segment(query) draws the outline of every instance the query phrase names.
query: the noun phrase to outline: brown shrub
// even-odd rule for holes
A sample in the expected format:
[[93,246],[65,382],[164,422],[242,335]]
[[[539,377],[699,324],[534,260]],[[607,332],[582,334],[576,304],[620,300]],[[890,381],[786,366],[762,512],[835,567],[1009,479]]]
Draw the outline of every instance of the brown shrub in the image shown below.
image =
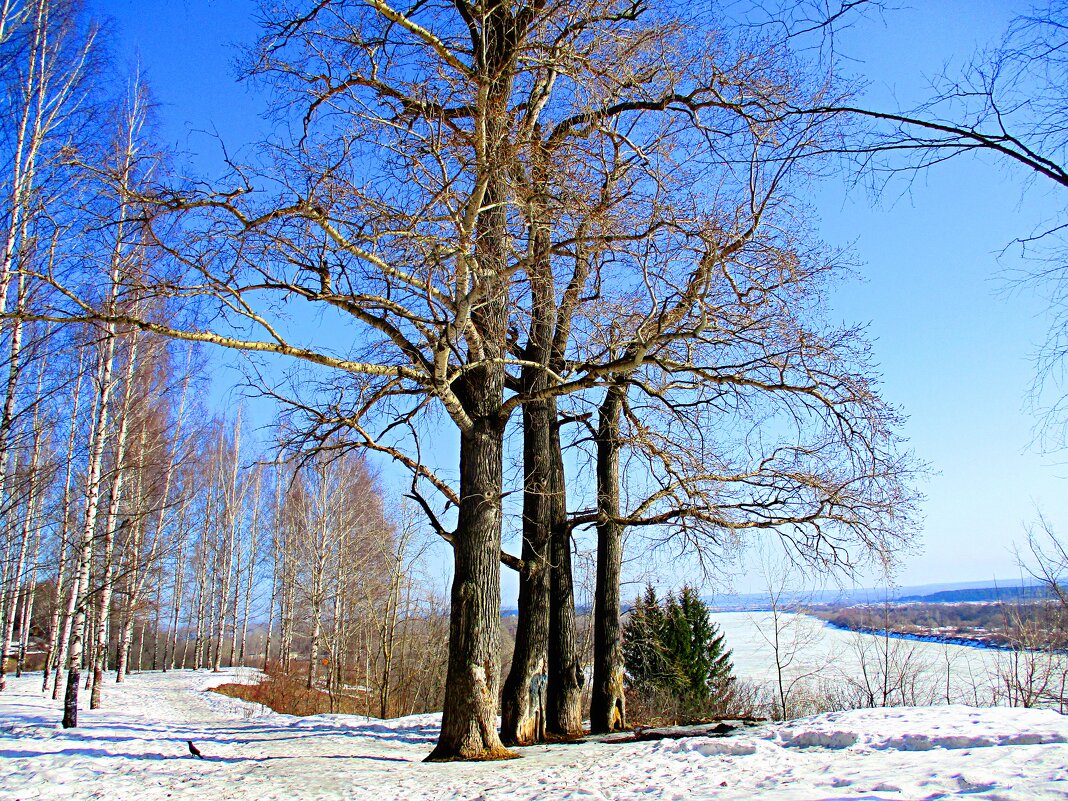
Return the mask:
[[367,715],[373,708],[374,702],[369,693],[350,688],[331,692],[318,688],[307,688],[305,679],[302,675],[286,674],[270,674],[262,677],[258,683],[246,684],[225,684],[215,687],[212,691],[227,696],[263,705],[278,713],[302,716],[321,714],[350,714]]

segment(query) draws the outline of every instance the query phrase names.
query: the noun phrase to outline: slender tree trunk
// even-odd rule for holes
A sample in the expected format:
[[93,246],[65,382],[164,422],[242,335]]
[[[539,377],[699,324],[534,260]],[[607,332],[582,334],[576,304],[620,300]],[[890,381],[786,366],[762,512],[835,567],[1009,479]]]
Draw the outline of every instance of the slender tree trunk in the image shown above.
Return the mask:
[[309,644],[309,661],[306,686],[311,690],[315,685],[319,653],[319,644],[322,630],[321,609],[321,602],[320,595],[322,591],[318,583],[319,579],[317,576],[313,594],[311,608],[311,622],[312,626]]
[[136,665],[136,670],[141,673],[142,667],[142,663],[145,647],[145,640],[148,624],[147,618],[142,623],[142,624],[138,646],[138,651]]
[[[34,544],[30,553],[30,573],[23,593],[22,612],[19,625],[20,636],[16,667],[16,676],[22,676],[35,603],[38,569],[40,561],[42,523],[40,514],[42,489],[40,485],[43,479],[38,474],[38,466],[42,434],[37,432],[34,439],[33,451],[28,479],[29,483],[29,494],[26,507],[27,511],[26,525],[33,530]],[[41,399],[41,382],[39,376],[35,406],[34,423],[34,431],[38,432],[39,416],[36,411]]]
[[620,583],[623,527],[617,522],[620,515],[619,482],[619,427],[624,388],[619,385],[610,385],[600,408],[597,435],[597,468],[598,550],[594,618],[594,664],[590,719],[592,733],[609,733],[626,727],[624,683],[624,667],[620,621]]
[[265,673],[269,672],[270,662],[270,651],[277,600],[278,580],[278,558],[276,552],[273,556],[272,585],[271,585],[270,602],[262,668]]
[[58,655],[55,661],[52,697],[55,701],[59,696],[61,672],[68,660],[80,591],[79,583],[82,549],[80,545],[77,554],[78,558],[74,560],[72,582],[68,595],[68,601],[63,620],[63,630],[59,640],[59,646]]
[[[179,534],[178,548],[175,559],[174,580],[172,591],[173,611],[171,621],[171,629],[169,633],[170,644],[170,656],[165,649],[164,660],[164,670],[175,668],[176,663],[181,611],[184,592],[184,576],[185,572],[184,553],[184,531]],[[184,669],[184,659],[182,665]]]
[[209,522],[206,516],[199,550],[201,551],[197,566],[196,604],[191,609],[191,614],[195,615],[195,629],[193,653],[193,670],[200,669],[203,663],[202,657],[203,651],[203,635],[206,621],[205,616],[207,612],[207,576],[208,548],[207,537],[209,529]]
[[127,565],[125,578],[126,590],[126,598],[124,603],[117,650],[116,669],[116,683],[122,683],[127,673],[137,606],[143,588],[141,566],[141,551],[143,544],[144,519],[134,522],[134,537],[132,545],[129,549],[130,559]]
[[[7,670],[8,652],[17,619],[18,604],[24,580],[24,576],[31,535],[31,516],[28,507],[20,531],[17,547],[17,555],[14,561],[13,571],[7,580],[8,584],[4,592],[6,600],[0,633],[0,686],[0,691],[6,689],[7,683],[6,676]],[[29,482],[33,481],[32,474],[36,468],[36,464],[31,464]],[[34,455],[31,459],[35,462],[38,450],[35,444]]]
[[85,347],[79,347],[77,372],[74,380],[70,428],[66,453],[65,474],[61,506],[61,519],[57,578],[52,617],[50,623],[50,634],[41,691],[47,692],[52,671],[56,671],[56,685],[58,689],[58,672],[66,654],[66,646],[70,635],[71,617],[74,607],[73,601],[62,616],[62,635],[60,623],[67,564],[66,559],[69,543],[68,535],[71,528],[71,491],[82,381]]
[[97,617],[97,637],[90,704],[91,709],[99,708],[102,702],[103,673],[106,669],[109,650],[111,610],[111,604],[114,586],[114,547],[116,535],[127,527],[129,519],[124,521],[121,529],[117,528],[120,506],[123,500],[124,483],[127,471],[126,455],[133,397],[133,382],[137,359],[139,338],[135,335],[131,340],[125,371],[121,418],[116,436],[114,454],[114,473],[107,512],[105,517],[99,602]]
[[161,632],[162,612],[163,595],[162,588],[162,572],[163,566],[161,562],[160,571],[156,584],[156,595],[153,622],[153,640],[151,668],[154,671],[158,670],[160,665],[160,658],[159,647],[162,631]]
[[241,502],[238,491],[238,483],[240,460],[240,415],[235,424],[233,452],[233,467],[229,484],[226,489],[226,499],[223,509],[224,516],[221,520],[226,534],[225,544],[222,551],[223,556],[218,574],[222,581],[219,594],[218,625],[215,636],[214,653],[212,668],[214,672],[220,671],[221,667],[223,642],[229,610],[228,607],[236,541],[241,512]]
[[[252,500],[253,506],[250,526],[248,566],[244,597],[244,608],[240,639],[239,656],[239,664],[245,667],[246,643],[248,627],[250,615],[251,599],[256,559],[257,531],[259,524],[260,501],[262,472],[258,472],[254,483]],[[235,620],[235,633],[236,631],[236,618]]]
[[233,551],[235,555],[233,568],[234,576],[234,590],[232,600],[231,630],[232,628],[228,666],[233,667],[236,659],[239,634],[238,630],[239,610],[239,605],[241,589],[242,565],[241,561],[242,553],[241,540],[235,530]]
[[[9,358],[9,365],[3,409],[0,415],[0,499],[7,500],[13,493],[12,482],[16,459],[8,453],[15,422],[15,404],[20,376],[22,371],[21,360],[23,324],[17,317],[12,327]],[[0,618],[2,641],[0,645],[0,693],[6,689],[7,651],[14,628],[19,591],[22,585],[29,534],[28,524],[24,525],[17,549],[18,553],[13,574],[4,588],[2,607]],[[22,307],[25,290],[25,278],[23,273],[19,273],[14,304],[17,311]],[[6,285],[0,298],[0,303],[6,303]],[[35,463],[31,468],[29,480],[32,486]],[[35,462],[39,445],[34,445],[35,454],[33,458]],[[27,524],[29,516],[27,509]]]
[[97,387],[96,408],[91,432],[86,487],[86,502],[85,517],[79,554],[77,580],[72,588],[73,619],[68,672],[64,704],[63,728],[77,727],[77,707],[89,604],[89,584],[95,528],[100,495],[101,471],[108,419],[108,410],[112,384],[112,373],[115,345],[114,333],[109,328],[99,349],[96,383]]

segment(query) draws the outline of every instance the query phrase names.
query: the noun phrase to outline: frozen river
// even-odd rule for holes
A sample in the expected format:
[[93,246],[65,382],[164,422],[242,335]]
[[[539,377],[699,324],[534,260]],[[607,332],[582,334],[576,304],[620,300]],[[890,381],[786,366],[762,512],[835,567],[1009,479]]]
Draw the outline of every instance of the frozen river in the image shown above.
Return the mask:
[[807,615],[779,613],[778,620],[769,612],[714,613],[713,620],[720,626],[733,653],[732,658],[736,677],[756,684],[777,686],[776,634],[785,687],[793,690],[799,704],[807,697],[848,696],[852,703],[865,699],[894,704],[917,705],[956,703],[983,705],[1005,702],[1004,681],[998,678],[1013,668],[1012,653],[957,645],[883,637],[832,628],[819,619]]

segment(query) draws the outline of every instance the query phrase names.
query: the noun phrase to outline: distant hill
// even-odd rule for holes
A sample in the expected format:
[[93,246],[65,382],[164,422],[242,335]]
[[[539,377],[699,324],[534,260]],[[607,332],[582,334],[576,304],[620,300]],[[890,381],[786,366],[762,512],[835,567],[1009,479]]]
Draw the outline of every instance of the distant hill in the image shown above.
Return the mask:
[[[826,589],[803,593],[784,593],[780,598],[780,604],[785,608],[795,605],[808,606],[816,605],[838,607],[866,604],[923,602],[930,603],[954,603],[1044,598],[1042,586],[1032,583],[1006,583],[989,580],[985,582],[962,582],[886,588],[842,588]],[[712,596],[705,599],[714,611],[747,611],[766,610],[771,606],[767,593],[727,594]]]
[[894,599],[900,603],[920,602],[925,603],[954,603],[1035,600],[1049,598],[1052,594],[1045,585],[998,586],[940,591],[923,595],[908,595]]

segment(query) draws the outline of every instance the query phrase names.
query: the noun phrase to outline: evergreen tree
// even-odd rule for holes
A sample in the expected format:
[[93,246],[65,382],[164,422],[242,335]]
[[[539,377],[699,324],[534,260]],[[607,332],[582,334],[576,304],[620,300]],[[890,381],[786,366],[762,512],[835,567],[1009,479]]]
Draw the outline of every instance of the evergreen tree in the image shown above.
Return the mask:
[[636,599],[623,629],[623,644],[624,660],[630,686],[642,691],[659,687],[670,672],[670,666],[661,640],[664,628],[664,615],[654,588],[647,584],[644,596]]
[[644,596],[636,600],[624,628],[624,656],[630,687],[639,692],[658,690],[666,692],[684,705],[690,707],[700,706],[725,689],[733,679],[731,653],[726,647],[724,636],[711,620],[707,606],[691,586],[684,586],[678,596],[670,594],[661,605],[651,585],[646,587]]

